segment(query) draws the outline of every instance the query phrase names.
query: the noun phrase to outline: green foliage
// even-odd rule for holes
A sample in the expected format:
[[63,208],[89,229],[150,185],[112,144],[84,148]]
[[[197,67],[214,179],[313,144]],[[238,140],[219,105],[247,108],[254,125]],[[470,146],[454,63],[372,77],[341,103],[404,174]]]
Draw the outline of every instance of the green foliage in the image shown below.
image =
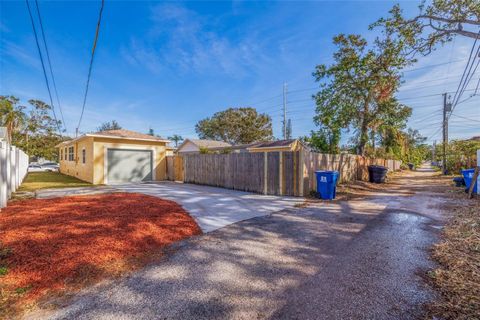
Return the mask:
[[302,137],[301,140],[307,144],[312,150],[316,152],[332,154],[336,154],[340,152],[339,144],[341,136],[340,135],[340,130],[335,130],[321,129],[317,131],[311,131],[310,137]]
[[408,129],[407,131],[390,128],[388,131],[382,131],[379,135],[380,146],[374,150],[370,145],[366,154],[371,157],[386,158],[391,159],[402,160],[404,164],[412,163],[418,166],[424,161],[430,158],[431,152],[431,148],[429,145],[425,144],[426,138],[420,135],[419,130]]
[[16,294],[19,295],[23,295],[27,293],[32,287],[30,284],[29,286],[16,288],[15,291]]
[[8,268],[5,266],[0,266],[0,276],[5,276],[8,272]]
[[[331,66],[318,65],[313,75],[320,86],[320,91],[314,96],[317,106],[314,121],[320,128],[320,136],[324,140],[339,143],[341,129],[354,129],[357,134],[356,141],[358,154],[364,155],[371,131],[375,131],[382,127],[393,126],[400,127],[405,126],[405,122],[411,112],[410,108],[398,102],[394,96],[400,84],[400,71],[415,61],[402,55],[403,46],[402,42],[395,42],[388,38],[375,40],[373,47],[369,48],[366,40],[358,35],[341,35],[334,36],[333,42],[339,49],[333,54],[334,62]],[[336,139],[324,139],[327,135]],[[334,149],[334,145],[327,148]]]
[[466,37],[479,39],[480,37],[476,30],[480,22],[480,3],[476,0],[434,0],[425,5],[425,1],[422,1],[419,7],[419,13],[415,16],[409,19],[404,16],[401,7],[397,4],[391,9],[389,17],[380,19],[369,28],[382,27],[386,33],[399,39],[405,43],[409,50],[404,53],[409,54],[418,52],[425,55],[429,54],[437,45],[441,45],[452,40],[453,37],[458,35]]
[[6,97],[2,96],[0,99],[0,106],[1,121],[0,125],[7,127],[11,140],[12,144],[24,150],[30,157],[42,157],[53,161],[57,159],[58,155],[55,146],[66,139],[56,132],[61,122],[56,120],[51,117],[52,107],[39,100],[32,99],[28,101],[31,106],[27,113],[27,107],[18,105],[19,100],[12,96]]
[[19,99],[13,96],[0,96],[0,126],[6,127],[8,136],[11,142],[14,132],[21,130],[24,125],[26,120],[25,107],[18,105]]
[[[111,120],[113,121],[102,123],[98,128],[97,126],[97,131],[103,131],[114,130],[118,130],[122,129],[122,128],[116,120]],[[151,128],[150,130],[152,130]]]
[[199,148],[199,153],[202,154],[210,154],[212,153],[207,147],[201,146]]
[[182,136],[175,134],[172,136],[167,137],[167,139],[173,141],[175,145],[175,148],[177,148],[179,143],[180,142],[184,140]]
[[292,139],[292,126],[291,119],[289,119],[287,120],[286,131],[286,135],[285,139]]
[[[448,143],[446,150],[447,150],[447,171],[456,174],[460,173],[460,170],[465,169],[474,168],[477,164],[477,160],[476,153],[480,148],[480,140],[453,140]],[[437,144],[435,153],[436,157],[435,161],[441,161],[443,153],[443,144]]]
[[257,141],[271,140],[273,138],[271,118],[266,114],[260,114],[253,108],[245,107],[247,108],[230,108],[226,110],[215,113],[212,117],[201,120],[196,125],[195,129],[200,139],[208,139],[227,142],[231,144],[245,144]]

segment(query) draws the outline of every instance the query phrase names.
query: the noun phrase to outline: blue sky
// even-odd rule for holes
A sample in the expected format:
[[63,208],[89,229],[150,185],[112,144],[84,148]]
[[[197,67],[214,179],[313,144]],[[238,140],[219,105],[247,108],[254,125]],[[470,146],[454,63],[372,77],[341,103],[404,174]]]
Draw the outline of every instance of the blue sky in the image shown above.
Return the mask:
[[[80,132],[92,131],[103,122],[115,119],[126,129],[146,132],[152,127],[158,135],[166,136],[176,133],[186,137],[195,137],[194,125],[197,121],[229,107],[251,106],[272,116],[275,136],[281,137],[282,86],[285,81],[288,86],[288,115],[292,120],[294,136],[306,135],[313,128],[314,105],[310,97],[317,87],[311,74],[316,64],[329,63],[335,49],[330,40],[337,33],[359,33],[372,40],[376,33],[368,30],[368,25],[387,13],[394,1],[281,2],[125,2],[106,0],[88,99]],[[40,1],[40,7],[61,103],[68,133],[73,134],[79,118],[100,1],[71,2],[67,1]],[[460,38],[427,57],[423,57],[405,73],[405,82],[398,96],[414,109],[410,125],[432,140],[441,140],[440,126],[442,98],[440,92],[456,90],[473,41]],[[49,101],[25,1],[1,1],[0,41],[0,94],[12,94],[25,101],[34,98]],[[450,134],[451,138],[467,138],[480,133],[480,96],[475,96],[458,107],[451,119]],[[416,10],[416,1],[401,2],[407,12],[413,14]],[[470,89],[477,84],[472,81]]]

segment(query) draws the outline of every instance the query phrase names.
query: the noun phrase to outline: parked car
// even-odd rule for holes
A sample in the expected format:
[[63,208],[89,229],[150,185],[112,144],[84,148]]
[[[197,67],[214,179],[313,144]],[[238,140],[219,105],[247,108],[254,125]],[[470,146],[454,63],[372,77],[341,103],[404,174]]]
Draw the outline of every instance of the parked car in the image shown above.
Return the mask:
[[51,162],[47,162],[42,164],[34,163],[29,164],[28,171],[29,172],[58,172],[59,170],[59,166],[57,163]]
[[28,172],[39,172],[44,171],[40,165],[36,164],[29,164],[28,168]]
[[53,171],[58,172],[59,170],[59,165],[58,163],[50,162],[44,162],[46,163],[42,163],[41,166],[46,171]]

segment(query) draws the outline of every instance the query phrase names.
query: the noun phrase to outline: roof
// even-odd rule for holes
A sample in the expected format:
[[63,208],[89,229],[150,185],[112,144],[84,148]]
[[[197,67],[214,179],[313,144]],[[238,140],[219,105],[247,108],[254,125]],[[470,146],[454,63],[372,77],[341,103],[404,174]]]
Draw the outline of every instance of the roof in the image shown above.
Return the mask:
[[[113,137],[122,138],[129,138],[145,140],[149,140],[160,141],[164,142],[167,140],[162,139],[162,138],[146,134],[124,129],[120,129],[118,130],[110,130],[97,132],[93,134],[95,136]],[[87,134],[87,136],[91,136],[93,135],[91,134]]]
[[285,140],[271,141],[255,143],[251,146],[247,147],[250,148],[270,148],[287,147],[289,146],[297,140],[295,139],[289,139]]
[[188,142],[190,142],[194,144],[200,148],[205,148],[210,149],[219,148],[232,147],[229,143],[221,141],[212,140],[200,139],[185,139],[181,145],[179,146],[177,150],[179,150]]
[[169,143],[170,141],[162,138],[129,130],[123,129],[117,130],[110,130],[102,131],[94,133],[88,133],[76,138],[72,140],[65,141],[57,145],[56,147],[59,147],[87,137],[111,138],[120,139],[126,139],[144,141],[152,141]]

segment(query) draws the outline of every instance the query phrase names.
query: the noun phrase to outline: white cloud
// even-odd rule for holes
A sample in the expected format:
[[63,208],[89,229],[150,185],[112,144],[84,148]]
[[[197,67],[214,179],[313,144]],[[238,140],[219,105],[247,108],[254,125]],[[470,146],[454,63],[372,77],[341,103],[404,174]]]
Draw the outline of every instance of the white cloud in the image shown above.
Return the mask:
[[[31,51],[27,51],[22,47],[10,41],[2,40],[1,51],[0,53],[2,57],[6,56],[10,57],[14,60],[19,62],[27,66],[32,67],[40,70],[40,61],[38,57],[33,55]],[[34,50],[33,53],[37,53]]]
[[248,33],[235,42],[213,29],[221,29],[216,26],[213,18],[201,16],[195,12],[177,4],[167,3],[153,7],[151,16],[152,26],[143,39],[131,39],[128,48],[123,48],[122,53],[127,62],[136,65],[142,65],[152,72],[160,72],[164,69],[179,70],[186,73],[192,72],[207,74],[216,74],[220,73],[235,77],[241,77],[258,69],[262,62],[266,60],[256,39]]

